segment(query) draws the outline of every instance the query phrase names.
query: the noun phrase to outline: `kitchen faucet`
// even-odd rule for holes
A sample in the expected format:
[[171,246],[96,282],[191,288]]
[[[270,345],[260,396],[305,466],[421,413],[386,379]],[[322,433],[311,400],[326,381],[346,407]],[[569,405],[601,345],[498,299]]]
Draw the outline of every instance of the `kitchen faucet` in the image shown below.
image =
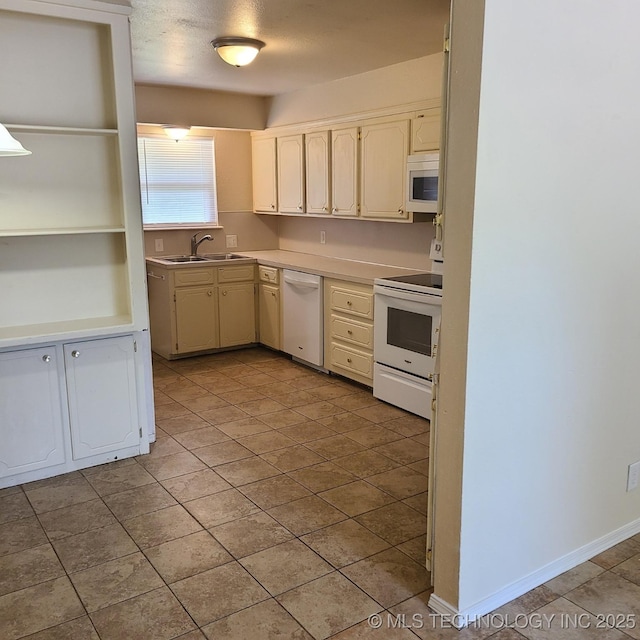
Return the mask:
[[197,240],[198,232],[196,232],[191,239],[191,256],[197,256],[198,247],[202,242],[206,240],[213,241],[212,236],[208,234]]

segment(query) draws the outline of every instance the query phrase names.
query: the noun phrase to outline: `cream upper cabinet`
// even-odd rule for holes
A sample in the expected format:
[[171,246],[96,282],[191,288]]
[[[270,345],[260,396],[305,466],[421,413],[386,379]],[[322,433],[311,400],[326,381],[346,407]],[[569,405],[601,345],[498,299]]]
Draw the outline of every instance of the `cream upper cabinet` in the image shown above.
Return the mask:
[[411,153],[416,153],[436,151],[440,149],[441,119],[441,109],[438,107],[417,112],[411,123]]
[[285,213],[304,213],[305,207],[305,191],[304,158],[305,154],[303,134],[299,134],[277,138],[277,163],[278,211]]
[[277,212],[278,208],[277,193],[276,162],[276,137],[252,138],[252,169],[253,191],[253,206],[255,212]]
[[344,216],[353,217],[358,216],[358,127],[351,127],[342,129],[333,130],[331,140],[332,214],[336,216]]
[[306,168],[306,211],[310,214],[330,214],[330,134],[327,130],[305,134]]
[[406,163],[409,146],[409,119],[378,124],[366,125],[361,128],[361,189],[360,214],[363,218],[386,219],[396,219],[400,220],[408,218],[406,207]]

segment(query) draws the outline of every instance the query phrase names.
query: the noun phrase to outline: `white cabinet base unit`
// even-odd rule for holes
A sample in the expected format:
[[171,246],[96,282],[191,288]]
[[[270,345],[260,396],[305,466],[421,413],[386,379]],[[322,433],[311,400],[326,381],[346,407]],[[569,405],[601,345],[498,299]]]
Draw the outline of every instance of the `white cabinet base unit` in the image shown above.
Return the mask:
[[0,106],[0,121],[33,154],[19,158],[3,158],[0,174],[0,457],[0,487],[31,481],[145,452],[154,436],[152,385],[136,143],[135,114],[129,23],[131,8],[124,3],[88,2],[84,0],[0,0],[0,76],[4,90]]
[[148,414],[149,408],[143,360],[147,360],[146,336],[141,333],[92,340],[53,344],[26,349],[0,352],[0,488],[32,481],[149,452]]

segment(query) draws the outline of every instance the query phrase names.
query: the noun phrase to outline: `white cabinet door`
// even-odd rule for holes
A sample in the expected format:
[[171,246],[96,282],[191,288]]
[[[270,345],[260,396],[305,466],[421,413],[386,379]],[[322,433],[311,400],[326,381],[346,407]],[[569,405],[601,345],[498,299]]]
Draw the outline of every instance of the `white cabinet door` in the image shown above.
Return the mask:
[[254,211],[261,212],[277,212],[276,165],[276,138],[254,138],[252,142],[252,159],[253,201]]
[[338,216],[358,216],[358,210],[358,127],[351,127],[332,131],[331,153],[332,187],[332,214]]
[[330,135],[328,131],[321,131],[305,135],[306,164],[306,212],[314,214],[330,214],[330,178],[329,163]]
[[277,139],[278,197],[279,211],[287,213],[304,213],[304,141],[303,134],[281,137]]
[[408,153],[409,120],[401,120],[380,124],[362,126],[361,134],[361,216],[366,218],[400,220],[408,218],[405,193],[406,164]]
[[134,359],[134,342],[132,336],[118,337],[66,344],[64,350],[73,459],[75,460],[138,445],[140,441]]
[[47,347],[4,353],[0,354],[0,478],[60,464],[65,461],[61,399],[55,347]]

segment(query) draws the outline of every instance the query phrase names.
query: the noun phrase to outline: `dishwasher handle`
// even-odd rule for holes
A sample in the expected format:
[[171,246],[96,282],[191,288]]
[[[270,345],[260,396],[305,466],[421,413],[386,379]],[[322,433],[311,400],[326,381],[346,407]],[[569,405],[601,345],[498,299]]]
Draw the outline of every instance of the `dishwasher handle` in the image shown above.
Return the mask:
[[284,275],[284,282],[299,287],[314,289],[318,289],[320,286],[320,277],[314,275],[297,272],[294,272],[285,270]]

